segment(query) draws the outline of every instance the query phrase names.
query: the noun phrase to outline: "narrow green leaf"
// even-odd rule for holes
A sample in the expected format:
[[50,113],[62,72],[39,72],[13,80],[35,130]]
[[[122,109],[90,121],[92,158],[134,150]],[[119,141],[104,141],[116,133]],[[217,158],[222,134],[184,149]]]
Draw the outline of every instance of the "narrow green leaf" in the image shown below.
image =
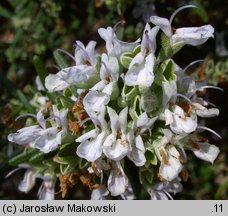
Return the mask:
[[0,5],[0,16],[1,16],[7,19],[12,19],[13,15],[13,13],[8,10]]
[[77,144],[75,143],[72,144],[72,143],[69,144],[68,142],[67,144],[61,145],[60,150],[58,154],[59,157],[64,157],[73,155],[76,156],[76,148]]
[[32,107],[30,103],[25,96],[22,91],[18,89],[17,92],[17,96],[22,103],[25,108],[26,108],[29,113],[35,113],[35,109]]
[[56,50],[53,52],[54,58],[58,66],[62,69],[69,67],[68,66],[68,64],[66,60],[61,52],[57,50]]
[[27,162],[28,162],[30,158],[40,152],[38,151],[40,150],[34,149],[29,149],[27,150],[26,150],[10,159],[8,162],[9,165],[12,166],[16,166],[22,163]]
[[41,163],[41,162],[52,158],[57,154],[59,150],[57,149],[48,153],[46,153],[40,152],[31,157],[29,160],[30,163]]
[[39,77],[44,88],[45,88],[45,78],[48,74],[41,60],[38,56],[35,55],[33,58],[33,62],[37,73]]

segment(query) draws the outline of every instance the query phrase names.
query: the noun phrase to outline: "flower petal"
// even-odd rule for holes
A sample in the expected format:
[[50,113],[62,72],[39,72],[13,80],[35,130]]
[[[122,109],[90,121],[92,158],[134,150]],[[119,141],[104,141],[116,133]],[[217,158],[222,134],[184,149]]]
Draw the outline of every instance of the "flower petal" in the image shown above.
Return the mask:
[[127,127],[127,121],[128,111],[128,107],[125,107],[119,114],[119,121],[118,119],[120,126],[120,130],[121,128],[122,133],[126,133]]
[[93,117],[94,113],[95,112],[99,112],[103,106],[107,105],[110,99],[109,95],[106,94],[101,92],[94,91],[90,91],[84,98],[83,100],[83,104],[86,111],[90,116],[92,115]]
[[170,157],[168,161],[168,164],[164,164],[166,163],[162,162],[159,169],[159,173],[165,180],[170,181],[171,181],[178,177],[178,176],[182,169],[182,166],[179,160],[171,156]]
[[78,156],[84,158],[88,161],[92,162],[96,160],[100,157],[101,157],[102,153],[102,147],[104,139],[106,135],[106,132],[102,132],[97,136],[98,137],[90,141],[88,141],[88,140],[81,143],[78,147],[76,152]]
[[185,28],[181,28],[177,29],[175,33],[172,37],[173,43],[177,43],[183,41],[187,44],[191,45],[196,46],[200,45],[204,43],[211,37],[213,37],[214,29],[211,25],[206,25],[199,27]]
[[215,159],[216,159],[220,151],[218,147],[217,146],[206,143],[197,142],[198,145],[200,149],[193,149],[193,153],[199,158],[206,161],[211,162],[213,164]]
[[126,138],[122,140],[120,139],[116,139],[116,136],[114,134],[110,134],[106,139],[104,142],[103,149],[104,154],[110,159],[117,161],[118,161],[125,157],[128,153],[130,149],[130,147],[128,141],[127,142]]
[[102,185],[98,188],[93,190],[91,194],[91,200],[104,200],[106,195],[107,197],[109,193],[109,192],[105,186]]
[[123,170],[120,164],[118,168],[111,171],[108,180],[108,189],[111,193],[112,196],[117,196],[123,194],[125,192],[128,185],[128,179]]
[[62,79],[69,84],[72,85],[82,82],[87,81],[94,73],[95,72],[94,67],[85,65],[77,65],[79,66],[75,66],[66,68],[65,67],[62,71],[66,73],[62,73]]
[[36,171],[34,170],[29,169],[25,172],[23,180],[20,182],[18,187],[19,191],[27,193],[32,189],[35,184],[36,176],[37,178]]
[[169,198],[165,192],[163,191],[159,191],[151,189],[149,190],[148,191],[150,195],[152,201],[153,200],[169,200]]
[[167,106],[167,105],[172,98],[177,94],[177,90],[176,79],[175,80],[169,81],[164,81],[162,82],[163,98],[162,100],[163,108],[166,108]]
[[109,107],[107,107],[107,109],[111,123],[111,128],[113,133],[114,132],[119,128],[120,128],[119,122],[119,118],[115,110]]
[[92,129],[94,130],[91,130],[88,132],[82,135],[75,140],[77,142],[83,142],[89,139],[94,138],[98,135],[98,130],[96,129]]
[[197,109],[196,112],[196,114],[200,117],[207,118],[214,117],[219,115],[219,110],[216,108],[212,108],[208,109],[206,108],[202,110]]
[[154,27],[151,29],[149,24],[147,23],[145,27],[144,32],[142,39],[141,46],[141,51],[145,56],[147,53],[149,48],[149,52],[155,53],[156,49],[156,36],[159,30],[159,27]]
[[104,80],[101,80],[101,81],[95,84],[90,90],[93,91],[101,91],[105,88],[106,84]]
[[8,139],[11,143],[12,142],[19,144],[19,145],[28,144],[35,141],[35,140],[41,136],[39,134],[42,130],[39,126],[35,125],[33,126],[31,126],[23,128],[19,130],[15,133],[12,133],[8,135]]
[[145,149],[143,141],[141,137],[142,136],[138,136],[135,138],[135,142],[132,147],[132,151],[128,155],[129,159],[133,161],[136,166],[143,166],[145,164],[146,160],[144,153],[145,155]]
[[152,16],[151,15],[150,20],[154,25],[159,26],[164,33],[169,37],[173,36],[172,35],[172,32],[171,25],[168,19],[156,16]]
[[54,150],[58,147],[58,144],[60,144],[57,140],[57,135],[59,131],[58,130],[56,127],[53,127],[45,129],[40,132],[40,137],[36,140],[35,145],[35,147],[42,151],[42,152],[47,153]]
[[[154,71],[155,57],[152,53],[148,55],[145,60],[145,64],[143,61],[141,64],[137,65],[137,64],[131,67],[128,68],[130,68],[126,74],[125,77],[125,83],[130,86],[136,86],[136,85],[148,87],[153,83],[154,79],[154,76],[153,69]],[[134,60],[133,58],[132,62]]]
[[102,39],[105,40],[106,44],[106,49],[108,53],[109,56],[113,49],[113,42],[112,44],[115,35],[112,28],[110,27],[106,28],[108,29],[103,28],[99,28],[98,31],[99,34]]
[[52,92],[64,90],[65,88],[69,87],[69,83],[66,82],[60,74],[62,74],[62,71],[61,73],[53,74],[49,74],[45,79],[45,86],[49,92]]
[[169,125],[173,123],[173,116],[172,112],[168,109],[164,109],[166,110],[164,111],[165,117],[166,125]]
[[38,112],[36,116],[38,122],[42,128],[46,128],[46,123],[43,113],[44,109],[41,108]]

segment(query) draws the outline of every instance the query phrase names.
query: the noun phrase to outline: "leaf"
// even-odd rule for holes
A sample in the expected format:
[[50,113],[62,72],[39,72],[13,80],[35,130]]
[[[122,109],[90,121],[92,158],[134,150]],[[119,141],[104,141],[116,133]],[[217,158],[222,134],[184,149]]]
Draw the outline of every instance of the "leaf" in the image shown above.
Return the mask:
[[148,168],[149,168],[150,165],[157,165],[157,159],[156,155],[152,152],[150,151],[148,151],[145,153],[146,161],[145,167]]
[[129,110],[129,113],[132,119],[135,120],[139,117],[138,116],[142,114],[141,103],[141,101],[140,96],[136,96],[133,101],[133,104],[132,102]]
[[221,184],[215,194],[215,199],[217,200],[225,198],[225,196],[228,192],[228,180],[225,180],[224,183]]
[[70,143],[74,142],[75,138],[69,130],[68,130],[64,132],[61,137],[61,142],[64,143]]
[[41,60],[38,56],[35,55],[33,58],[33,63],[35,67],[37,73],[39,77],[44,88],[45,88],[45,79],[48,74]]
[[141,101],[141,105],[143,110],[147,112],[152,116],[156,116],[159,115],[162,110],[162,95],[163,95],[162,91],[162,87],[157,85],[154,82],[151,88],[151,89],[143,94],[142,93]]
[[121,95],[122,101],[124,101],[128,102],[133,100],[138,93],[138,91],[137,87],[132,87],[125,85],[124,85]]
[[[61,159],[63,163],[61,163],[60,168],[61,173],[64,175],[69,172],[71,172],[77,167],[78,163],[78,158],[76,155],[74,156],[61,157]],[[60,157],[57,158],[60,159]]]
[[74,104],[74,103],[70,98],[62,96],[62,97],[59,98],[60,101],[64,108],[69,108],[67,109],[71,110]]
[[124,67],[127,69],[128,69],[130,64],[132,60],[136,55],[136,54],[140,52],[140,46],[137,46],[131,54],[131,52],[127,52],[123,53],[120,57],[120,62],[123,66]]
[[83,158],[79,158],[79,169],[84,169],[88,166],[89,162]]
[[30,163],[40,163],[44,161],[52,158],[57,154],[59,150],[57,149],[48,153],[46,153],[40,152],[31,157],[29,160]]
[[71,89],[72,88],[67,88],[63,90],[63,95],[66,97],[71,97],[73,95]]
[[13,13],[8,10],[0,5],[0,16],[1,16],[7,19],[11,20],[13,16]]
[[74,155],[75,157],[76,153],[76,143],[69,143],[61,145],[58,155],[60,157],[64,157]]
[[153,182],[153,176],[154,178],[153,170],[152,168],[148,168],[148,169],[144,167],[140,167],[139,170],[139,179],[141,184],[143,184],[147,183],[152,184]]
[[18,89],[17,91],[17,95],[18,99],[22,102],[23,105],[29,113],[36,113],[34,108],[32,107],[30,103],[25,96],[22,91]]
[[166,64],[165,69],[163,73],[163,74],[167,81],[170,81],[175,80],[174,69],[175,71],[175,66],[172,60],[168,60],[164,63]]
[[156,94],[150,90],[147,91],[143,93],[141,98],[142,104],[142,109],[147,112],[152,112],[156,107],[155,105],[158,99]]
[[66,175],[66,174],[71,172],[76,168],[74,167],[73,167],[67,164],[61,164],[60,167],[60,171],[62,175]]
[[198,4],[197,10],[194,11],[194,13],[198,15],[203,21],[203,22],[207,23],[208,21],[208,14],[206,10],[205,10],[203,6],[199,5],[199,1]]
[[58,66],[62,69],[67,68],[69,64],[68,63],[61,52],[59,50],[55,50],[53,53],[54,58]]
[[127,69],[128,69],[131,62],[133,58],[131,57],[131,53],[123,53],[120,58],[120,63]]
[[185,42],[179,42],[175,44],[172,44],[172,42],[170,38],[164,34],[162,32],[161,39],[162,46],[158,56],[158,62],[162,62],[165,61],[165,60],[170,58],[178,52],[185,44]]
[[29,150],[25,150],[21,153],[11,158],[8,163],[11,166],[16,166],[22,163],[27,162],[28,162],[30,158],[40,152],[38,151],[40,150],[34,149],[27,149]]

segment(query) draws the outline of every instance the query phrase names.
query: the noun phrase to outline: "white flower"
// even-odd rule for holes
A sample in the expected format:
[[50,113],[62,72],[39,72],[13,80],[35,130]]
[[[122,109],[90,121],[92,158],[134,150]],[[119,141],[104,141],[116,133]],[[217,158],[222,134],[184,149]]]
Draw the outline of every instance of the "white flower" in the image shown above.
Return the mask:
[[115,29],[119,23],[116,23],[118,24],[113,27],[115,28],[108,27],[107,29],[103,28],[99,28],[98,31],[99,34],[101,38],[105,40],[106,44],[106,49],[108,53],[109,56],[116,56],[116,57],[121,55],[121,53],[130,51],[129,52],[133,51],[136,46],[138,45],[140,40],[138,40],[132,43],[129,43],[118,40],[116,35],[114,31],[115,31]]
[[40,126],[36,125],[32,126],[31,126],[23,128],[19,130],[15,133],[12,133],[8,135],[8,139],[11,143],[12,142],[16,143],[20,145],[30,144],[30,146],[33,146],[36,139],[40,137],[40,133],[42,130],[42,128]]
[[143,57],[142,53],[138,53],[133,59],[130,64],[129,67],[129,69],[125,76],[125,81],[126,85],[131,86],[137,86],[135,85],[150,87],[154,80],[154,75],[153,70],[155,62],[155,57],[153,53],[149,54],[145,59],[144,56]]
[[53,112],[55,120],[56,125],[52,127],[46,128],[46,121],[44,118],[43,113],[43,109],[42,109],[38,112],[36,117],[39,124],[39,126],[37,125],[26,127],[19,130],[15,133],[10,134],[8,135],[8,139],[10,142],[14,142],[20,145],[25,144],[29,144],[30,146],[38,149],[45,153],[52,151],[57,148],[60,143],[61,145],[61,139],[64,134],[67,130],[67,126],[66,117],[68,110],[63,110],[59,111],[55,105],[53,105]]
[[111,96],[112,93],[117,84],[117,83],[119,76],[119,64],[117,58],[113,57],[109,57],[108,55],[104,54],[103,53],[101,57],[102,65],[100,71],[100,75],[101,81],[99,82],[91,88],[91,90],[100,91],[107,94]]
[[97,58],[96,60],[97,55],[95,51],[96,42],[94,41],[90,41],[86,47],[80,41],[76,41],[75,58],[76,64],[79,65],[87,65],[96,66],[97,60]]
[[110,96],[105,93],[96,91],[89,91],[84,98],[83,101],[84,108],[89,116],[92,117],[92,121],[94,116],[95,118],[105,106],[106,105],[107,105],[110,100]]
[[196,130],[197,126],[197,118],[192,112],[192,115],[191,116],[187,116],[184,111],[180,106],[176,105],[175,105],[172,113],[170,110],[166,109],[164,114],[165,114],[166,125],[170,125],[171,130],[176,133],[178,134],[185,133],[190,133]]
[[148,117],[145,111],[144,113],[139,116],[137,120],[133,122],[133,124],[132,128],[133,132],[131,135],[131,137],[132,149],[128,155],[129,159],[133,161],[134,162],[136,166],[142,166],[144,165],[146,161],[145,155],[145,148],[143,140],[141,136],[145,131],[150,130],[151,126],[153,125],[157,118],[157,117],[150,119]]
[[117,196],[123,194],[128,186],[128,179],[124,172],[122,167],[120,163],[121,162],[115,162],[117,163],[113,163],[113,168],[110,173],[108,180],[108,189],[111,193],[112,196]]
[[91,194],[91,200],[105,200],[105,197],[108,196],[109,192],[105,186],[102,185],[98,188],[93,190]]
[[215,159],[216,159],[220,151],[218,147],[214,145],[208,143],[205,139],[201,139],[201,137],[196,137],[198,136],[194,135],[189,140],[190,148],[197,157],[205,161],[209,162],[213,164]]
[[75,68],[71,69],[73,68],[65,68],[64,71],[60,71],[56,74],[49,74],[45,79],[45,86],[49,92],[59,91],[63,90],[68,87],[71,85],[64,80],[64,76],[66,76],[68,72],[68,70],[72,70]]
[[176,29],[174,33],[173,33],[171,24],[174,17],[177,13],[183,9],[191,7],[196,7],[192,5],[188,5],[180,8],[175,11],[171,17],[170,20],[156,16],[151,16],[151,19],[150,17],[151,22],[157,26],[159,26],[164,33],[169,37],[170,37],[173,43],[185,42],[187,44],[195,46],[200,45],[204,43],[211,37],[213,37],[214,29],[211,25],[205,25],[200,27],[196,27],[180,28]]
[[119,117],[116,112],[116,111],[109,107],[107,108],[111,124],[111,128],[112,132],[105,140],[103,147],[103,151],[106,156],[110,159],[117,161],[121,160],[123,158],[128,154],[131,149],[131,143],[129,143],[130,134],[127,131],[127,123],[128,107],[125,108],[119,113]]
[[34,169],[30,168],[25,172],[23,180],[20,182],[18,187],[19,191],[26,193],[27,193],[32,189],[35,184],[36,179],[38,176],[38,172]]
[[157,184],[152,187],[149,187],[147,190],[151,197],[151,200],[164,200],[173,199],[171,195],[169,194],[171,193],[175,194],[182,191],[183,187],[180,183],[178,179],[174,179],[173,181],[169,182],[165,181]]
[[201,98],[196,98],[198,99],[194,100],[192,104],[195,111],[197,115],[197,116],[201,117],[206,118],[214,117],[219,115],[219,110],[216,108],[207,108],[205,107],[209,104],[206,102]]
[[161,148],[160,153],[161,151],[162,161],[159,170],[159,175],[164,179],[168,181],[172,181],[173,179],[177,178],[182,169],[182,166],[179,159],[180,158],[180,154],[179,153],[176,149],[175,147],[170,147],[167,152],[165,149],[166,148]]
[[170,101],[176,101],[177,89],[176,81],[176,77],[175,75],[175,80],[168,81],[166,80],[162,82],[163,97],[162,100],[163,109],[165,109]]
[[40,200],[54,200],[55,194],[55,183],[54,176],[50,174],[46,173],[48,174],[44,174],[44,176],[42,176],[43,182],[40,187],[38,191],[38,196]]
[[76,66],[65,68],[60,71],[56,74],[50,74],[46,77],[45,82],[45,87],[47,88],[49,92],[60,91],[72,85],[86,81],[95,73],[96,59],[96,54],[94,48],[95,50],[96,42],[94,41],[90,41],[86,48],[80,41],[76,41],[76,45],[75,56]]
[[130,86],[134,86],[137,85],[149,87],[153,83],[154,79],[154,72],[153,72],[156,59],[154,54],[156,49],[156,36],[159,29],[159,28],[155,27],[151,29],[148,23],[145,28],[142,40],[141,47],[141,52],[138,53],[132,60],[129,66],[129,70],[127,72],[125,76],[125,83]]
[[134,194],[133,189],[130,183],[131,182],[129,182],[127,187],[124,193],[120,195],[123,200],[132,200],[136,198]]
[[39,170],[37,170],[29,166],[22,165],[21,168],[27,168],[27,171],[25,172],[23,180],[19,183],[18,187],[19,191],[26,193],[28,193],[34,186],[36,182],[36,178],[40,178],[43,179],[43,182],[40,187],[38,191],[38,195],[39,199],[44,200],[52,200],[54,199],[55,191],[55,182],[52,175],[51,177],[50,174],[47,174],[41,175]]
[[196,46],[200,45],[204,43],[211,37],[213,37],[214,29],[211,25],[206,25],[199,27],[195,27],[181,28],[177,29],[172,37],[173,44],[174,43],[176,43],[184,41],[187,44],[191,45]]
[[105,108],[104,106],[98,117],[93,117],[93,121],[95,125],[95,129],[91,130],[88,132],[84,134],[75,140],[77,142],[81,143],[78,147],[76,152],[78,156],[84,158],[88,161],[92,162],[96,160],[101,157],[102,153],[103,144],[104,140],[106,137],[107,136],[106,133],[107,124],[104,118],[105,112]]
[[216,159],[220,151],[218,147],[214,145],[208,143],[198,142],[197,143],[199,147],[199,149],[193,149],[193,153],[199,158],[206,161],[211,162],[213,164],[215,159]]

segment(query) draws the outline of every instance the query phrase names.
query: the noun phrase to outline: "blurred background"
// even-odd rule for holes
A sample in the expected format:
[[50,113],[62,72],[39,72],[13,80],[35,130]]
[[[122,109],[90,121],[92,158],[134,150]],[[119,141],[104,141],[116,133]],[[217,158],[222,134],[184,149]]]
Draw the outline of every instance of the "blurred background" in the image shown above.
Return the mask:
[[[33,107],[29,105],[28,100],[31,104],[36,91],[35,82],[36,73],[33,63],[33,55],[38,55],[45,65],[52,65],[54,61],[53,51],[59,48],[64,49],[71,53],[75,53],[73,45],[76,39],[86,44],[91,40],[98,40],[98,50],[103,51],[104,43],[98,36],[97,29],[101,27],[114,26],[119,20],[125,20],[125,25],[117,27],[117,34],[119,38],[128,41],[133,41],[140,37],[146,23],[151,15],[157,15],[169,18],[173,11],[179,7],[188,4],[198,5],[199,9],[191,9],[180,12],[173,22],[173,27],[196,26],[211,24],[215,29],[215,40],[211,39],[201,47],[187,47],[174,57],[175,62],[183,67],[195,60],[204,59],[203,63],[197,65],[189,73],[201,80],[207,80],[209,84],[224,88],[224,92],[209,90],[205,96],[220,109],[220,116],[204,123],[218,133],[224,138],[219,140],[209,134],[207,136],[212,144],[219,146],[221,152],[214,165],[201,161],[192,155],[186,165],[190,175],[188,181],[184,183],[184,191],[173,198],[178,199],[228,199],[228,161],[227,157],[228,149],[228,31],[228,0],[195,0],[191,1],[163,0],[38,0],[1,0],[0,5],[0,199],[36,199],[36,186],[27,196],[17,190],[18,181],[22,179],[23,173],[18,172],[12,177],[4,179],[8,172],[14,168],[8,165],[8,160],[14,152],[14,147],[7,142],[7,134],[11,131],[21,126],[13,120],[24,110],[32,112]],[[67,199],[75,198],[73,191]],[[50,68],[48,72],[55,73],[56,69]]]

